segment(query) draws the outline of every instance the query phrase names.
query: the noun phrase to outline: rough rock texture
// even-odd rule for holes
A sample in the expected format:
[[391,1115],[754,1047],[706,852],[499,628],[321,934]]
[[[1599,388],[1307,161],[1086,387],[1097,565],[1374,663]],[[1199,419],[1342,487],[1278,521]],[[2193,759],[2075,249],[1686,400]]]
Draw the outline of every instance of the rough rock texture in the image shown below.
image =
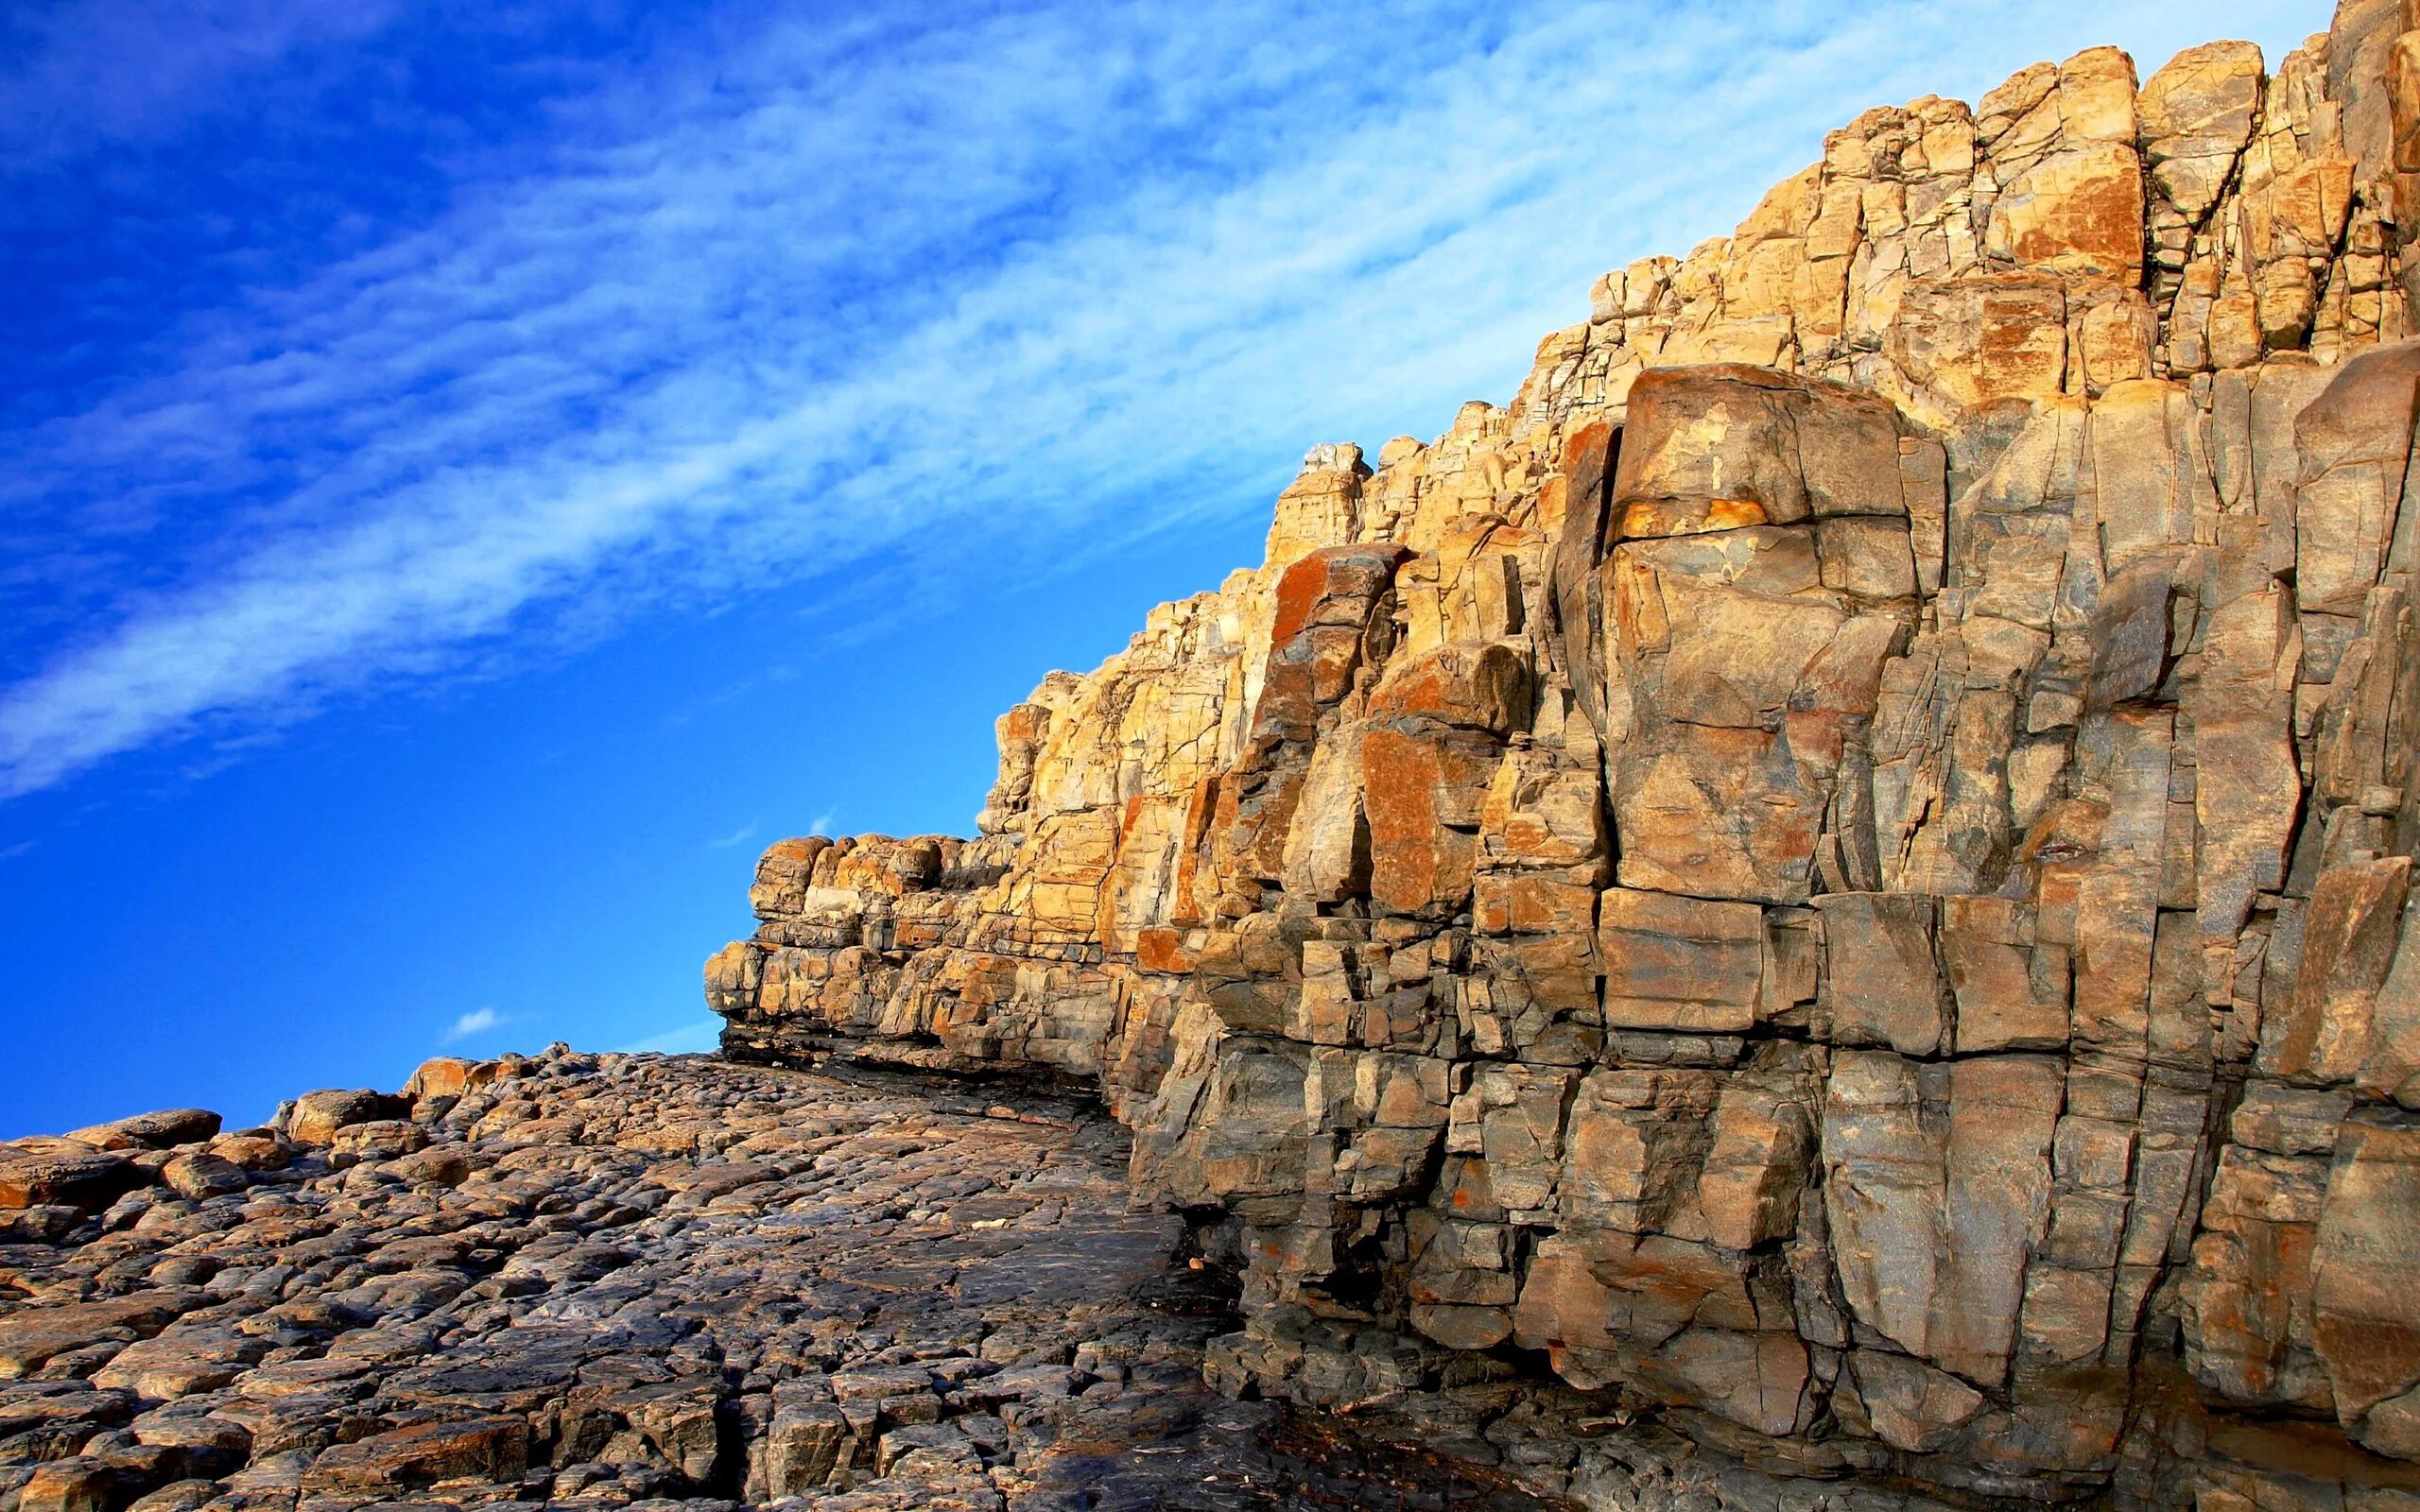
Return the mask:
[[[826,1055],[1094,1082],[1133,1133],[1132,1181],[1243,1273],[1244,1327],[1211,1349],[1219,1385],[1320,1406],[1427,1403],[1477,1442],[1516,1413],[1438,1406],[1454,1383],[1498,1365],[1560,1390],[1560,1450],[1520,1464],[1531,1484],[1624,1506],[1581,1424],[1684,1435],[1723,1463],[1879,1487],[2145,1506],[2406,1508],[2420,1482],[2420,503],[2407,498],[2420,343],[2408,342],[2420,228],[2420,7],[2356,0],[2272,75],[2249,43],[2197,47],[2145,78],[2110,48],[2027,69],[1973,106],[1931,97],[1861,115],[1727,237],[1606,276],[1505,409],[1474,402],[1437,441],[1319,447],[1278,502],[1264,565],[1154,613],[1128,649],[1087,677],[1054,674],[998,723],[1002,765],[977,838],[786,840],[758,868],[755,931],[706,969],[731,1057],[807,1063]],[[1731,1502],[1847,1495],[1814,1480],[1725,1484]]]
[[1182,1223],[1128,1208],[1122,1171],[1126,1133],[1093,1108],[731,1067],[700,1057],[576,1056],[558,1050],[542,1059],[431,1062],[404,1099],[335,1091],[301,1098],[272,1128],[217,1135],[216,1117],[172,1114],[112,1125],[146,1174],[87,1201],[10,1208],[0,1255],[0,1506],[19,1512],[459,1505],[594,1507],[741,1501],[844,1512],[894,1508],[1233,1508],[1395,1504],[1405,1492],[1509,1509],[1539,1505],[1493,1476],[1323,1435],[1268,1405],[1224,1401],[1203,1383],[1202,1344],[1233,1320],[1202,1268],[1169,1267]]

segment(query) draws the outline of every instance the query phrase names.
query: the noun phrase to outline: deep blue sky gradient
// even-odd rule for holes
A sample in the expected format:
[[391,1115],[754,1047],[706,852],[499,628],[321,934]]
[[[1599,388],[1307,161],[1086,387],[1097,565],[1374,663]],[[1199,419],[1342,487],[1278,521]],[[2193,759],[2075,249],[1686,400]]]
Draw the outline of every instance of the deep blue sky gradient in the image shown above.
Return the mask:
[[1876,6],[1374,6],[1348,19],[1285,7],[307,4],[248,0],[87,0],[10,7],[0,37],[0,1138],[193,1102],[248,1123],[315,1085],[394,1085],[433,1052],[708,1043],[697,968],[748,923],[743,891],[756,852],[789,833],[964,831],[993,774],[992,719],[1053,667],[1088,668],[1120,646],[1149,609],[1256,559],[1269,501],[1311,442],[1440,432],[1464,398],[1507,399],[1540,335],[1580,318],[1595,272],[1722,232],[1859,109],[1929,91],[1972,97],[2021,64],[2112,40],[2150,70],[2189,42],[2249,35],[2275,60],[2326,14],[2315,5],[1894,0]]

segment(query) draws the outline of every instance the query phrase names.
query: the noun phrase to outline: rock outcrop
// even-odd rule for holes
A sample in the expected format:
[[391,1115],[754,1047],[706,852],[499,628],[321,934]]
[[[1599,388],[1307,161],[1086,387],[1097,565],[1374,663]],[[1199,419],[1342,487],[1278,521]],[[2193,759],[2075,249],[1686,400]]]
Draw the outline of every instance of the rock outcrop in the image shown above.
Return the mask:
[[761,926],[706,969],[730,1057],[809,1063],[829,1056],[1096,1084],[1133,1134],[1132,1181],[1241,1272],[1243,1326],[1212,1348],[1209,1373],[1228,1391],[1427,1415],[1438,1435],[1500,1450],[1512,1418],[1563,1423],[1517,1466],[1534,1486],[1627,1506],[1611,1465],[1648,1431],[1693,1439],[1732,1502],[1812,1506],[1823,1480],[1995,1498],[2220,1508],[2410,1506],[2420,1471],[2420,503],[2408,498],[2420,343],[2409,341],[2420,253],[2420,8],[2352,0],[2272,75],[2249,43],[2196,47],[2145,78],[2115,49],[2026,69],[1974,106],[1930,97],[1859,116],[1727,237],[1606,276],[1504,409],[1474,402],[1436,441],[1318,447],[1277,504],[1264,564],[1154,614],[1127,649],[1086,677],[1055,674],[999,721],[1000,770],[975,838],[792,839],[766,853],[751,896]]
[[50,1185],[29,1205],[0,1190],[0,1506],[15,1512],[341,1512],[364,1507],[613,1508],[769,1504],[833,1512],[1182,1507],[1228,1512],[1287,1505],[1296,1486],[1335,1505],[1386,1504],[1404,1484],[1511,1510],[1539,1504],[1495,1478],[1321,1435],[1271,1404],[1225,1401],[1204,1383],[1203,1345],[1228,1319],[1215,1272],[1171,1259],[1184,1225],[1126,1203],[1123,1130],[1093,1108],[861,1078],[854,1083],[687,1057],[574,1055],[558,1048],[543,1057],[431,1062],[405,1093],[312,1092],[268,1127],[222,1134],[215,1115],[167,1114],[0,1148],[0,1163],[120,1159],[100,1186]]

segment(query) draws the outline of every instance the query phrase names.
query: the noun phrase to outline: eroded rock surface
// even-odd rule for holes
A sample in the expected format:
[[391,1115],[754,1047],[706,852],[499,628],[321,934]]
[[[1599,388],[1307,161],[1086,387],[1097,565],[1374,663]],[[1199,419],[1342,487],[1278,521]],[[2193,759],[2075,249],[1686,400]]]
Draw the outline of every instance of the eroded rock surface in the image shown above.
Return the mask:
[[[578,1056],[558,1050],[543,1059],[432,1063],[406,1097],[319,1092],[290,1105],[276,1128],[229,1133],[185,1115],[112,1126],[142,1177],[43,1194],[90,1198],[9,1209],[13,1241],[0,1246],[0,1504],[25,1512],[452,1505],[777,1504],[822,1509],[1381,1506],[1406,1489],[1510,1509],[1540,1504],[1503,1484],[1366,1444],[1316,1442],[1271,1407],[1224,1401],[1203,1383],[1203,1342],[1233,1322],[1213,1276],[1176,1256],[1182,1224],[1127,1203],[1124,1129],[1082,1105],[737,1068],[698,1057]],[[59,1162],[60,1151],[0,1145],[0,1160]]]
[[1127,649],[1086,677],[1054,674],[999,722],[1001,766],[977,836],[786,840],[758,868],[755,931],[706,969],[731,1057],[811,1064],[824,1056],[1096,1084],[1134,1135],[1132,1180],[1242,1275],[1243,1327],[1211,1348],[1219,1385],[1316,1406],[1420,1412],[1474,1370],[1564,1391],[1562,1449],[1522,1466],[1534,1486],[1627,1506],[1582,1451],[1583,1420],[1673,1435],[1783,1480],[1726,1484],[1721,1499],[1940,1494],[2162,1506],[2403,1507],[2420,1467],[2420,508],[2409,479],[2420,345],[2409,341],[2420,190],[2420,14],[2391,0],[2355,0],[2273,73],[2247,43],[2194,48],[2150,76],[2106,47],[2024,71],[1974,105],[1930,97],[1861,115],[1727,237],[1607,275],[1504,409],[1474,402],[1436,441],[1318,447],[1278,503],[1263,565],[1155,613]]

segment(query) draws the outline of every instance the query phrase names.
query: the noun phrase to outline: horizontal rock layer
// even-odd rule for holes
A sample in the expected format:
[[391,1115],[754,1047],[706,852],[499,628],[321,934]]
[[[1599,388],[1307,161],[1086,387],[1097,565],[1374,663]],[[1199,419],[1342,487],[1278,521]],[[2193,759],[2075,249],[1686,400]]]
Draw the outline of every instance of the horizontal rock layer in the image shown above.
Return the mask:
[[1473,403],[1437,441],[1319,447],[1278,502],[1264,565],[1154,613],[1128,649],[1084,678],[1056,673],[999,721],[1000,772],[975,838],[786,840],[759,864],[755,933],[708,963],[707,991],[735,1058],[860,1057],[1094,1081],[1134,1133],[1132,1180],[1243,1270],[1245,1327],[1212,1351],[1219,1383],[1323,1405],[1410,1400],[1481,1360],[1534,1364],[1628,1423],[1651,1419],[1766,1469],[2020,1499],[2331,1506],[2420,1484],[2420,905],[2410,872],[2420,828],[2420,505],[2406,501],[2420,344],[2408,341],[2420,190],[2420,14],[2360,0],[2271,74],[2246,43],[2194,48],[2145,78],[2111,48],[2025,70],[1973,106],[1931,97],[1860,116],[1726,238],[1607,275],[1505,409]]

